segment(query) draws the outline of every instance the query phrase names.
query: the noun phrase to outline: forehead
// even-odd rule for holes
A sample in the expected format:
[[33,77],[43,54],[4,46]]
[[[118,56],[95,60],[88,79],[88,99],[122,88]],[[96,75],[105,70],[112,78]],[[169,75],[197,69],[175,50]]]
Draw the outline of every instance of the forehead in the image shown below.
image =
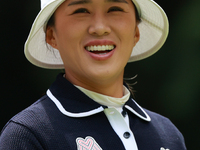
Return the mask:
[[133,1],[131,0],[67,0],[69,4],[69,5],[73,5],[82,4],[92,3],[96,1],[109,2],[123,3],[127,3],[128,5],[128,1],[131,2]]
[[134,4],[132,0],[65,0],[58,8],[63,6],[61,5],[65,5],[65,7],[72,6],[80,5],[91,4],[98,4],[94,7],[99,6],[101,5],[99,4],[108,3],[116,3],[120,4],[119,3],[123,4],[127,4],[128,7],[128,5],[132,7]]
[[56,9],[55,13],[56,11],[57,13],[58,9],[64,9],[62,10],[66,9],[65,10],[68,8],[71,8],[71,6],[90,4],[94,4],[94,7],[104,6],[100,4],[104,4],[103,3],[105,4],[108,3],[106,4],[112,3],[116,3],[121,4],[119,3],[123,4],[124,7],[126,5],[128,9],[132,9],[132,7],[134,11],[135,9],[134,4],[132,0],[66,0]]
[[126,7],[123,7],[130,12],[132,12],[134,11],[135,14],[135,10],[136,10],[134,2],[131,0],[65,0],[55,11],[55,13],[56,15],[59,10],[64,11],[69,11],[77,7],[75,6],[78,5],[83,5],[81,6],[89,4],[94,5],[92,6],[95,10],[97,8],[95,7],[102,8],[104,7],[104,4],[109,4],[113,3],[112,4],[116,3],[119,7],[121,4]]

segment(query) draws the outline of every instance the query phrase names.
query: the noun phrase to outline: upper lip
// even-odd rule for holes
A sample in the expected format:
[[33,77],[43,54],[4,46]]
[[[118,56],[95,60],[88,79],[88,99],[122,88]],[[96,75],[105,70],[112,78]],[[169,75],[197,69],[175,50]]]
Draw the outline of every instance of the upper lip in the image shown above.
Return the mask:
[[91,40],[93,41],[89,41],[84,47],[90,46],[94,46],[97,45],[95,46],[100,45],[112,45],[116,46],[116,45],[113,41],[107,40]]

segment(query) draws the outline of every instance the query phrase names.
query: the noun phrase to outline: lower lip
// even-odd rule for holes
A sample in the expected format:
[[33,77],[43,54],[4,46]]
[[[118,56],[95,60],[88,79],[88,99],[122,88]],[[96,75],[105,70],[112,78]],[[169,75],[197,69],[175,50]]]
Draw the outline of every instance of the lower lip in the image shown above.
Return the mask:
[[116,48],[113,49],[113,50],[107,53],[103,54],[97,54],[90,52],[86,50],[86,51],[90,56],[91,57],[96,60],[99,61],[107,60],[107,59],[111,58],[114,53]]

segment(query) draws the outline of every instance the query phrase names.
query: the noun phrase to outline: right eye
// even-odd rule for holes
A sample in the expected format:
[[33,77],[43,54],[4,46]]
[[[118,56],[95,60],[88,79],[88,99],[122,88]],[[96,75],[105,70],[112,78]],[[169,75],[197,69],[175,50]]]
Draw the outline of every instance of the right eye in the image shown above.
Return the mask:
[[123,12],[124,10],[122,8],[115,6],[110,8],[109,8],[108,12],[114,12],[119,11]]
[[85,8],[80,8],[76,10],[72,13],[74,14],[79,13],[89,13],[89,11]]

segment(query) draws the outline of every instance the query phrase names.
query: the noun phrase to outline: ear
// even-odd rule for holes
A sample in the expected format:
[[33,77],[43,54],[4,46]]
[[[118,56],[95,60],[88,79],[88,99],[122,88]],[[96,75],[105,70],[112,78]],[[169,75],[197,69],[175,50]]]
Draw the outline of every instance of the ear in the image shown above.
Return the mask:
[[134,38],[134,45],[136,45],[140,38],[140,32],[138,26],[136,26]]
[[54,28],[49,26],[48,28],[47,26],[46,33],[46,42],[54,48],[57,49],[57,45],[55,36],[55,32]]

